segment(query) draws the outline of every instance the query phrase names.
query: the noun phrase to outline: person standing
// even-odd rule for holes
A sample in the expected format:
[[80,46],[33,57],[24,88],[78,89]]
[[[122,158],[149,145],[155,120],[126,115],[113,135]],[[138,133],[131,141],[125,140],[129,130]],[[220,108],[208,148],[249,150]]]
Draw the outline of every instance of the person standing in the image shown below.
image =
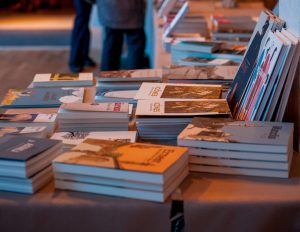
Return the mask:
[[144,54],[146,39],[144,29],[144,25],[146,8],[146,4],[145,0],[97,0],[98,15],[100,23],[104,27],[105,37],[103,41],[103,46],[101,62],[101,70],[103,71],[120,70],[120,63],[122,52],[123,39],[125,38],[128,50],[128,54],[127,61],[128,59],[127,69],[139,69],[143,68],[144,60]]
[[93,1],[91,0],[73,0],[74,5],[76,13],[74,24],[71,37],[71,48],[69,62],[69,67],[72,72],[76,73],[82,71],[84,67],[95,67],[96,63],[89,57],[90,33],[89,26],[89,22]]

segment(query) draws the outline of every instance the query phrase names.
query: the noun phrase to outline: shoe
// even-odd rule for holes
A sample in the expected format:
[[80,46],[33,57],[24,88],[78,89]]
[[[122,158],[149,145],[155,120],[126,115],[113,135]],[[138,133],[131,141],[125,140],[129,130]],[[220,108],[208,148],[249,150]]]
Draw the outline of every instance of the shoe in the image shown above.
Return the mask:
[[76,66],[74,65],[70,65],[69,67],[71,72],[74,73],[78,73],[82,71],[83,71],[83,67]]
[[96,67],[97,64],[90,58],[88,57],[84,62],[84,66],[87,67]]

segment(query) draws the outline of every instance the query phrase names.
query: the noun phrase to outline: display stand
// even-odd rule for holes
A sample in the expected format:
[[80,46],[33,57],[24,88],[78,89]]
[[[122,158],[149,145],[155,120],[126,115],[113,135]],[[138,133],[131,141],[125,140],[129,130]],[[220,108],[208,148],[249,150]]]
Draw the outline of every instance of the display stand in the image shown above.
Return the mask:
[[[300,84],[299,77],[300,79],[300,74],[299,63],[294,81],[293,87],[291,91],[289,101],[287,106],[284,120],[287,121],[294,122],[294,149],[299,152],[299,145],[300,145],[299,141],[300,137],[299,135],[300,129],[299,131],[300,122],[299,118],[300,116],[299,112],[300,94],[299,95],[300,88]],[[279,0],[279,16],[287,22],[287,28],[296,34],[300,36],[300,0]]]

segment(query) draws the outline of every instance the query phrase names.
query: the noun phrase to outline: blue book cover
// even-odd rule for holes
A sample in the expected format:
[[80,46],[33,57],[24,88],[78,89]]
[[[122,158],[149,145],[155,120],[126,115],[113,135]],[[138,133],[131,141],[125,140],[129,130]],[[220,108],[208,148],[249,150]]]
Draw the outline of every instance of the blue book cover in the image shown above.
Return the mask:
[[1,103],[1,108],[40,108],[59,107],[63,103],[73,103],[77,102],[81,103],[83,100],[84,88],[29,88],[27,89],[10,89],[6,95]]
[[61,141],[57,140],[45,139],[25,137],[26,136],[18,136],[6,135],[8,136],[1,137],[0,140],[0,149],[1,151],[0,156],[0,160],[26,161],[36,156],[61,142]]

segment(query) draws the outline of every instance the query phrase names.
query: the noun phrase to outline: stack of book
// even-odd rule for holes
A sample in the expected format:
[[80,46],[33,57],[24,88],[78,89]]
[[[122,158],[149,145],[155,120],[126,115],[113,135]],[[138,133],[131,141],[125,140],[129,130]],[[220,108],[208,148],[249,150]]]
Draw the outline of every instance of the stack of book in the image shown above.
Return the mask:
[[44,88],[38,88],[16,89],[10,89],[5,96],[1,103],[0,108],[54,108],[59,107],[62,103],[71,102],[75,103],[76,102],[82,102],[84,95],[84,88],[50,88],[46,87]]
[[74,147],[78,145],[88,138],[106,140],[113,140],[127,142],[136,142],[137,136],[137,135],[136,131],[116,131],[94,132],[90,132],[79,131],[75,132],[58,132],[54,133],[51,137],[51,139],[60,140],[62,141],[63,145],[63,151],[68,151],[72,149]]
[[[242,59],[245,51],[246,50],[246,46],[240,45],[230,45],[226,44],[222,45],[220,49],[219,49],[214,52],[202,52],[198,51],[197,46],[192,46],[186,47],[188,46],[183,45],[183,41],[178,43],[171,46],[171,56],[172,62],[173,64],[182,65],[181,61],[188,57],[202,58],[207,59],[221,59],[230,60],[237,63],[241,62]],[[187,47],[187,50],[182,48]],[[195,50],[192,49],[197,49]]]
[[3,113],[5,114],[0,114],[0,127],[37,127],[35,126],[42,127],[46,127],[48,131],[48,133],[53,133],[55,129],[57,114],[33,114],[23,113],[15,114],[11,114]]
[[104,103],[66,103],[62,105],[59,109],[58,116],[58,123],[59,131],[73,132],[80,131],[128,131],[129,115],[129,104],[124,102],[116,102],[108,103],[102,102]]
[[61,142],[56,140],[32,138],[21,136],[5,136],[0,139],[0,147],[1,151],[0,158],[0,190],[27,193],[31,194],[35,192],[53,178],[51,164],[52,160],[61,154]]
[[192,117],[209,115],[214,116],[229,116],[230,112],[226,99],[209,99],[189,100],[173,99],[171,100],[139,100],[137,105],[136,116],[136,123],[138,132],[141,139],[148,140],[169,140],[176,139],[178,135],[191,121]]
[[194,118],[192,122],[182,131],[178,137],[178,145],[183,146],[188,146],[190,157],[189,164],[191,172],[192,171],[230,174],[275,177],[288,177],[293,154],[293,123],[269,122],[247,121],[237,121],[229,119]]
[[136,96],[135,97],[138,101],[136,112],[136,123],[139,136],[143,139],[175,139],[182,129],[190,122],[192,117],[198,115],[208,115],[229,114],[229,109],[226,100],[219,99],[221,96],[222,86],[220,85],[183,84],[159,83],[143,83]]
[[173,37],[186,37],[190,35],[195,35],[195,34],[199,35],[196,37],[206,37],[208,34],[208,28],[206,19],[202,15],[196,14],[189,14],[190,9],[190,2],[186,2],[180,6],[176,12],[172,14],[168,14],[164,19],[165,23],[164,24],[164,29],[163,38]]
[[248,43],[250,39],[254,29],[257,22],[257,19],[253,17],[249,16],[232,16],[216,15],[212,15],[212,40],[218,41],[235,42]]
[[33,80],[32,85],[34,88],[39,87],[75,87],[92,86],[93,84],[93,73],[84,73],[74,74],[54,73],[46,73],[42,74],[37,74],[35,75]]
[[110,101],[119,101],[133,103],[137,103],[133,99],[134,95],[136,94],[136,90],[138,90],[143,82],[161,82],[162,76],[162,69],[144,69],[142,70],[132,70],[110,71],[106,71],[100,72],[99,76],[96,78],[97,80],[95,99],[97,101],[103,102]]
[[230,86],[234,78],[238,68],[238,66],[232,66],[181,66],[165,68],[163,75],[163,82],[171,83],[206,84],[219,84],[223,86],[222,90],[227,90]]
[[134,143],[115,141],[90,139],[86,139],[83,143],[73,148],[72,151],[65,153],[58,157],[53,161],[56,188],[115,196],[139,199],[162,202],[173,192],[188,174],[188,163],[187,148],[171,146],[166,146],[150,144]]

